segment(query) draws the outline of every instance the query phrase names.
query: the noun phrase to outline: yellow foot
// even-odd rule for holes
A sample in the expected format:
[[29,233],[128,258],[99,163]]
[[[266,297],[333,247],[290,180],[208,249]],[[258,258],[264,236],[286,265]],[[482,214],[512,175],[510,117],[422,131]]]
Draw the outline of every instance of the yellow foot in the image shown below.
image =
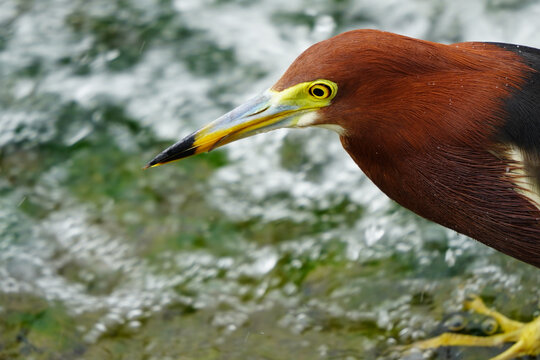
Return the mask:
[[468,296],[464,304],[464,308],[489,317],[496,321],[501,333],[489,336],[478,336],[461,334],[446,332],[436,337],[415,343],[410,346],[422,349],[435,348],[443,346],[499,346],[507,342],[512,342],[516,343],[502,353],[489,360],[509,360],[521,356],[531,355],[532,356],[540,355],[540,316],[529,323],[523,323],[509,319],[505,316],[494,310],[487,308],[481,299],[477,295]]

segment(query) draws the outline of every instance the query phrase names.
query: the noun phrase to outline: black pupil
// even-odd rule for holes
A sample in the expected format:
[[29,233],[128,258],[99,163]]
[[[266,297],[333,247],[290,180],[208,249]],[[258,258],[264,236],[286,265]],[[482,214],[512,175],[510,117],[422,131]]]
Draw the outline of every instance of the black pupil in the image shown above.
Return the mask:
[[322,88],[318,87],[312,90],[313,95],[319,97],[321,97],[325,95],[325,91]]

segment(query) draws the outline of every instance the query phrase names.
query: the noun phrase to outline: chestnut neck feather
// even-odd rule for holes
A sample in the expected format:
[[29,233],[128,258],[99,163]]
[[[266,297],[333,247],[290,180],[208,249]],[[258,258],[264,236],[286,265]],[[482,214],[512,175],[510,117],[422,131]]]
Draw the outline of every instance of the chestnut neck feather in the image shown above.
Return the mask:
[[378,164],[366,163],[364,158],[359,155],[355,140],[349,137],[342,137],[342,142],[345,148],[357,163],[381,190],[398,203],[422,216],[480,241],[504,253],[534,265],[540,268],[540,211],[524,197],[514,190],[517,186],[511,172],[507,161],[498,157],[483,149],[458,146],[440,145],[437,150],[415,155],[393,156],[396,160]]
[[422,216],[467,235],[518,259],[540,267],[540,210],[532,201],[518,191],[520,175],[512,169],[523,167],[508,156],[509,146],[521,146],[514,141],[503,142],[504,130],[512,116],[507,105],[512,97],[528,84],[527,79],[536,71],[517,54],[496,44],[468,43],[445,45],[418,40],[378,31],[360,30],[346,33],[313,46],[296,60],[273,88],[278,91],[299,82],[325,78],[338,83],[338,93],[331,106],[321,110],[321,122],[338,124],[347,130],[341,139],[345,149],[373,182],[392,199]]

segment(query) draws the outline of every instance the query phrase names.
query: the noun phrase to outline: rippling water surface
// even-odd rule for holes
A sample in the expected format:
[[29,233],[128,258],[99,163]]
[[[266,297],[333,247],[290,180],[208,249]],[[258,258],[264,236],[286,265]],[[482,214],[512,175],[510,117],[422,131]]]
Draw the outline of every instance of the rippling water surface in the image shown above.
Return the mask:
[[[377,28],[440,42],[483,40],[518,43],[540,47],[540,4],[535,1],[501,0],[412,1],[192,0],[3,0],[0,5],[0,359],[294,359],[421,359],[421,354],[404,355],[394,348],[428,336],[444,313],[458,309],[466,293],[478,292],[492,305],[514,317],[527,321],[538,311],[540,280],[538,270],[422,219],[392,203],[369,182],[343,151],[336,135],[323,130],[278,131],[232,144],[224,149],[149,171],[141,171],[142,165],[165,146],[271,85],[306,46],[348,29]],[[499,351],[469,349],[459,354],[461,360],[483,358]],[[425,358],[446,359],[456,355],[433,352]]]

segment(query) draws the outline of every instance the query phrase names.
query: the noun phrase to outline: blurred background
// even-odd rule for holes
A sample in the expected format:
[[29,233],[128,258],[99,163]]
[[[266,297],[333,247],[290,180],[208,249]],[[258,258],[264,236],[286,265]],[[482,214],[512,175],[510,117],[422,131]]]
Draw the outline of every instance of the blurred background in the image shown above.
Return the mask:
[[[459,309],[466,293],[480,293],[488,304],[517,319],[528,321],[539,312],[540,278],[538,270],[420,218],[391,202],[366,178],[342,149],[337,135],[326,130],[283,130],[237,142],[217,151],[144,172],[142,166],[165,147],[273,84],[296,56],[311,44],[352,28],[375,28],[444,43],[474,40],[511,42],[540,48],[540,2],[532,0],[385,0],[263,0],[4,0],[0,2],[0,359],[421,359],[421,353],[405,355],[394,347],[428,337],[445,313]],[[500,349],[461,349],[455,352],[434,351],[423,355],[430,359],[477,359],[495,355]]]

